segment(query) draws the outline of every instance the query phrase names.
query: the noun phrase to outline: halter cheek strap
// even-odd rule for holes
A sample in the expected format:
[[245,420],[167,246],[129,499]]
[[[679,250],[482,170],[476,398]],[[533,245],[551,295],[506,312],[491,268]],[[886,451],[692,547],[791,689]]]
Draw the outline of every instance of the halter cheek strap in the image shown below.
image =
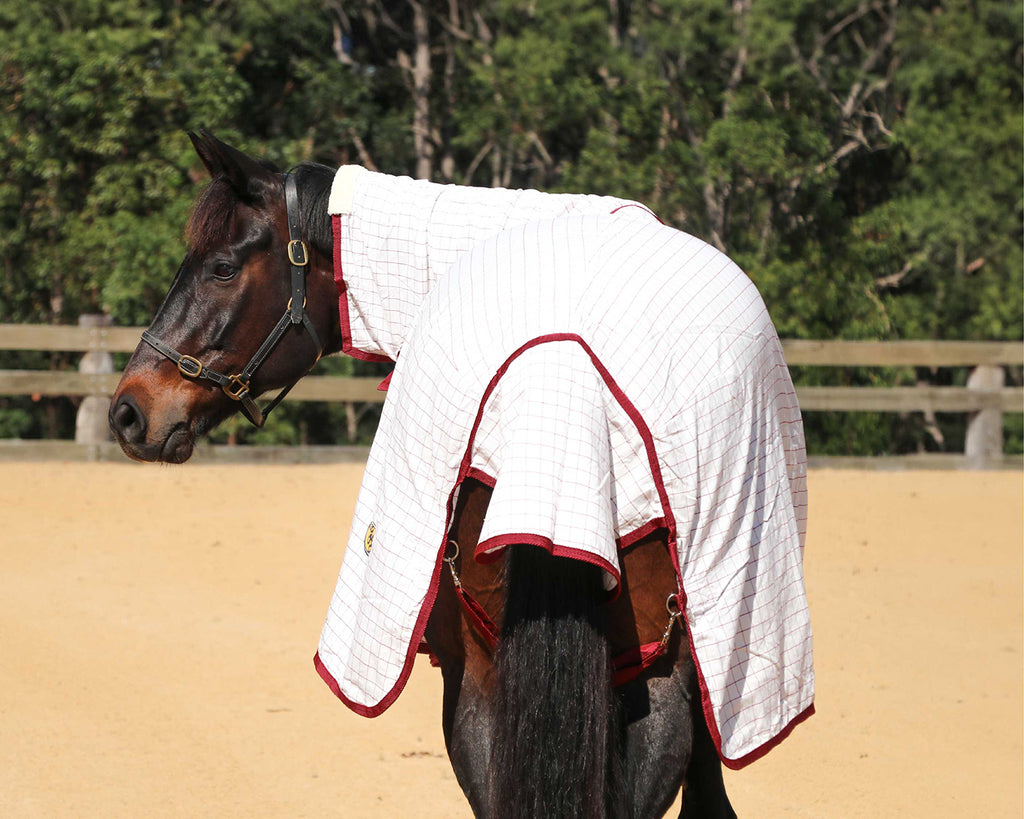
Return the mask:
[[309,263],[308,249],[301,237],[297,191],[294,176],[285,173],[285,196],[289,235],[287,251],[291,269],[291,296],[283,314],[254,355],[240,372],[228,375],[203,364],[195,357],[183,354],[158,339],[148,329],[142,333],[142,339],[158,352],[175,363],[183,377],[194,380],[207,380],[219,385],[227,396],[241,404],[241,410],[247,419],[257,427],[262,427],[270,413],[284,398],[301,377],[283,389],[261,410],[250,393],[251,379],[292,325],[302,325],[318,349],[314,365],[322,353],[322,345],[306,309],[306,273]]

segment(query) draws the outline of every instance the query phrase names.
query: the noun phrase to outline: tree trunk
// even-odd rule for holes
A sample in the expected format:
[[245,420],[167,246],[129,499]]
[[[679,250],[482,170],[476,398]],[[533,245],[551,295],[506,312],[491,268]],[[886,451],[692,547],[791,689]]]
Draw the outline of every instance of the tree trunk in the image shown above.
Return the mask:
[[431,136],[430,96],[432,73],[429,31],[429,17],[426,2],[412,2],[415,45],[413,64],[414,114],[413,127],[414,147],[417,160],[416,165],[416,177],[422,179],[430,179],[433,171],[434,147]]

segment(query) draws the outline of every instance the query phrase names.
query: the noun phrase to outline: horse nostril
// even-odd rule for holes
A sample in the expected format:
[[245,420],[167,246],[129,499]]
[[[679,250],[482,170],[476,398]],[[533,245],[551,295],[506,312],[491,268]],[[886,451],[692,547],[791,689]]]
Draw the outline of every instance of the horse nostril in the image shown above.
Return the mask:
[[111,430],[118,439],[136,443],[144,440],[147,427],[146,417],[131,396],[123,396],[116,404],[111,407],[108,417]]

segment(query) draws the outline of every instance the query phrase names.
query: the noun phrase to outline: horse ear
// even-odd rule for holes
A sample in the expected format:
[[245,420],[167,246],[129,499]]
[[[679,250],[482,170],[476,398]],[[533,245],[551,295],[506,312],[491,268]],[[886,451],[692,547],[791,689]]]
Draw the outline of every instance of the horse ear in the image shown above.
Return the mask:
[[194,149],[212,179],[216,178],[223,173],[221,164],[212,142],[214,138],[202,128],[198,134],[191,130],[187,132]]
[[276,169],[269,163],[259,161],[223,142],[204,129],[200,129],[199,133],[188,132],[189,137],[198,156],[213,179],[223,176],[243,201],[254,203],[262,202],[276,187]]

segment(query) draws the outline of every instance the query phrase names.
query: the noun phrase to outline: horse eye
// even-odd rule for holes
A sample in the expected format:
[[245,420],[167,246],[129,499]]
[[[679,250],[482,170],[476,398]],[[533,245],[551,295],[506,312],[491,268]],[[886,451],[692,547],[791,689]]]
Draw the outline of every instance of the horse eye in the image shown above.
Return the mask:
[[239,272],[237,268],[225,262],[221,262],[216,265],[213,276],[220,281],[228,281],[234,278],[237,274]]

